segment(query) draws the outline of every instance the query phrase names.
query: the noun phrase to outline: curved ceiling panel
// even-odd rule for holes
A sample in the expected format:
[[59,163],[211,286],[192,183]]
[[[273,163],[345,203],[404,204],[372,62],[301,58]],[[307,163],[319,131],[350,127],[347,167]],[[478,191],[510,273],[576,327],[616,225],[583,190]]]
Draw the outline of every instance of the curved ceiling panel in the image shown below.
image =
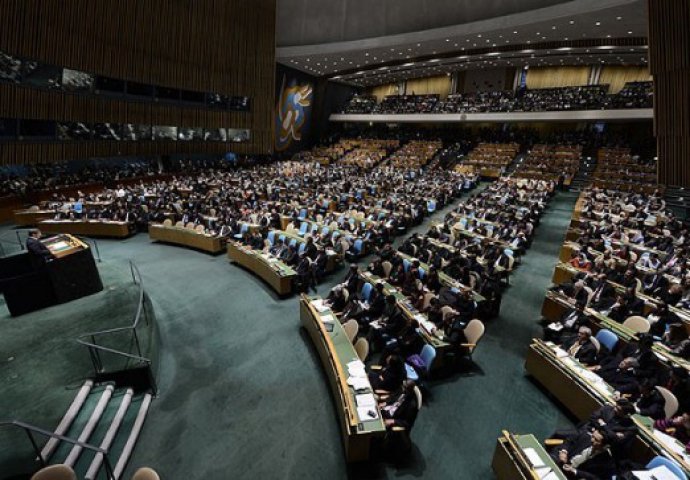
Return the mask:
[[277,45],[281,47],[320,44],[355,40],[401,34],[441,27],[468,23],[571,2],[570,0],[370,0],[281,0],[277,2]]
[[[557,64],[582,64],[586,62],[625,64],[645,64],[647,52],[636,47],[646,47],[647,27],[646,0],[572,0],[532,10],[523,10],[497,17],[403,33],[324,43],[277,47],[276,61],[316,76],[327,76],[335,80],[362,83],[362,72],[377,73],[366,83],[384,80],[381,75],[402,67],[409,77],[417,76],[433,67],[434,73],[448,73],[456,69],[475,68],[479,66],[474,60],[466,65],[452,65],[442,68],[448,57],[480,59],[487,68],[504,62],[509,66],[523,66],[540,64],[542,56],[546,60],[553,59],[554,51],[560,52]],[[295,13],[297,25],[305,19],[327,26],[332,12],[324,9],[310,13]],[[406,15],[410,22],[422,21],[423,11],[432,3],[449,8],[446,0],[425,1],[418,0],[419,7]],[[363,8],[364,21],[377,23],[377,9],[384,8],[388,0],[368,0],[368,8]],[[487,12],[487,5],[498,4],[492,0],[454,0],[450,3],[465,6],[473,2],[472,8]],[[545,3],[521,0],[498,2],[507,5]],[[342,12],[359,0],[342,0]],[[512,54],[517,49],[528,53],[519,58]],[[585,51],[589,48],[607,47],[606,51]],[[410,0],[396,0],[403,6],[409,6]],[[325,0],[327,5],[335,0]],[[286,0],[290,2],[301,3],[296,0]],[[574,50],[581,47],[583,52]]]

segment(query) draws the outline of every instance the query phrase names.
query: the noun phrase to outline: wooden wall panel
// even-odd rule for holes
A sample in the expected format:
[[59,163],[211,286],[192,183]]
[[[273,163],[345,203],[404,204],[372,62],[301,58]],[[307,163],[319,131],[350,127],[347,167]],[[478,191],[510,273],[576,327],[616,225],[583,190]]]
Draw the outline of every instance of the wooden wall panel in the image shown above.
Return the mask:
[[690,187],[690,31],[687,27],[690,22],[690,3],[685,0],[648,0],[648,7],[650,59],[650,70],[654,79],[655,96],[654,101],[655,118],[654,127],[657,140],[658,164],[658,182],[665,185]]
[[[226,145],[221,150],[217,144],[186,144],[178,148],[198,148],[200,152],[220,152],[231,149],[240,153],[270,153],[273,145],[273,102],[275,83],[275,0],[80,0],[0,0],[0,50],[47,63],[120,79],[189,90],[247,96],[251,97],[251,112],[230,112],[90,97],[37,90],[0,84],[0,117],[97,122],[140,123],[215,128],[251,128],[251,141],[246,144]],[[41,161],[28,157],[39,153],[46,158],[60,159],[60,152],[92,156],[109,149],[96,141],[92,149],[39,145],[23,146],[3,145],[0,161],[5,164]],[[175,143],[157,146],[155,142],[146,148],[162,152],[175,148]],[[137,147],[127,146],[128,153]]]
[[609,65],[602,68],[599,80],[599,84],[610,84],[609,92],[614,94],[619,92],[627,82],[651,81],[652,79],[648,66],[617,66]]
[[584,66],[582,67],[531,67],[528,71],[526,80],[527,88],[534,89],[555,87],[574,86],[587,85],[588,81],[590,67]]
[[396,95],[403,92],[398,91],[398,83],[390,83],[372,87],[371,89],[367,90],[367,94],[375,96],[378,102],[381,102],[385,96],[390,95]]
[[436,76],[411,79],[406,82],[406,94],[439,94],[443,100],[447,97],[450,91],[451,81],[450,76],[445,74]]

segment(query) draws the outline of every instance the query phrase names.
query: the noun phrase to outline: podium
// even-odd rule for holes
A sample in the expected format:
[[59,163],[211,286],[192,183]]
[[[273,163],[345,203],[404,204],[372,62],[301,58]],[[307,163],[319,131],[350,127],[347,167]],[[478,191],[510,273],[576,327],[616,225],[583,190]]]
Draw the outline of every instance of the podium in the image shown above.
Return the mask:
[[38,262],[27,252],[0,259],[0,292],[2,292],[11,315],[17,316],[54,305],[68,302],[104,290],[90,247],[80,240],[68,234],[62,234],[41,240],[50,250],[56,258],[48,262]]

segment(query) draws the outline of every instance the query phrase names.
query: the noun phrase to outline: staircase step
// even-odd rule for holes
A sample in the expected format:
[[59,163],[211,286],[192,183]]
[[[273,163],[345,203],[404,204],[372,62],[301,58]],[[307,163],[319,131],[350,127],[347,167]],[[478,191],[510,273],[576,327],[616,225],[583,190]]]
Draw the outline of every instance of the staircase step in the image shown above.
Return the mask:
[[[93,380],[87,380],[79,390],[72,403],[54,431],[55,434],[60,435],[65,435],[82,408],[93,386]],[[41,455],[44,460],[48,461],[55,451],[60,441],[54,438],[50,438],[46,443],[41,452]]]
[[114,467],[114,474],[115,480],[119,479],[123,472],[131,455],[144,423],[153,395],[146,393],[143,398],[133,424],[132,428],[119,456],[117,463]]
[[[91,390],[73,422],[64,435],[65,436],[72,439],[77,439],[85,427],[97,404],[106,386],[94,386]],[[60,442],[50,459],[50,464],[63,463],[69,454],[73,445],[67,442]]]
[[[111,401],[110,403],[118,406],[113,416],[112,421],[108,423],[109,426],[98,446],[108,452],[124,420],[131,403],[133,395],[133,390],[129,388],[122,397],[121,402]],[[100,453],[96,453],[90,463],[84,478],[88,480],[94,480],[97,476],[100,469],[103,463],[104,456]]]
[[[112,395],[114,388],[112,385],[108,385],[101,395],[92,413],[78,438],[78,441],[84,443],[88,443],[94,430],[95,430]],[[81,446],[74,445],[63,463],[71,467],[75,465],[79,457],[83,450]]]

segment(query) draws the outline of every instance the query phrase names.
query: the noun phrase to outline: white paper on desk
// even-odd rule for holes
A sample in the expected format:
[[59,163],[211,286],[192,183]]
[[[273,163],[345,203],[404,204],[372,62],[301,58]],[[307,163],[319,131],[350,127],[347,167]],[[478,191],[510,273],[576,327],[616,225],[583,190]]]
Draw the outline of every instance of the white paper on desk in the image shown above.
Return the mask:
[[523,451],[527,457],[532,467],[537,468],[545,466],[543,461],[535,449],[531,448],[524,448]]
[[558,332],[562,330],[564,328],[563,324],[562,324],[558,322],[553,322],[547,326],[548,329],[554,331],[554,332]]
[[311,302],[314,307],[317,311],[321,312],[328,309],[327,307],[324,307],[324,300],[322,299],[315,299],[311,301]]
[[320,317],[322,322],[324,323],[328,323],[332,324],[336,322],[336,318],[332,315],[330,314],[326,314],[328,315],[323,315]]
[[[359,418],[361,422],[373,421],[379,418],[376,408],[372,407],[357,407],[357,413]],[[373,413],[373,416],[370,416],[369,413]]]
[[346,364],[348,368],[353,367],[360,367],[364,368],[364,364],[361,360],[357,359],[354,359]]
[[543,480],[546,479],[554,478],[558,479],[558,476],[553,477],[552,475],[556,475],[555,474],[551,468],[547,466],[542,466],[544,467],[534,468],[534,471],[539,479]]
[[544,480],[559,480],[560,477],[552,470],[549,470],[551,471],[540,479]]
[[355,396],[356,403],[358,407],[374,407],[376,404],[376,399],[372,393],[366,393],[364,394],[359,394]]
[[678,480],[678,477],[665,466],[662,465],[647,471],[634,471],[632,472],[635,477],[641,480]]
[[357,377],[366,378],[367,376],[364,365],[360,360],[355,360],[347,363],[347,368],[348,372],[351,377]]
[[352,376],[347,379],[347,384],[349,385],[357,391],[370,389],[370,384],[367,378],[357,377],[352,377]]
[[559,347],[557,347],[554,349],[555,355],[556,353],[557,358],[563,358],[569,356],[569,355],[566,351]]
[[683,455],[685,450],[684,446],[673,437],[665,433],[655,429],[653,432],[653,436],[663,445],[671,451],[677,454]]
[[429,321],[422,321],[420,323],[427,332],[434,333],[436,330],[436,325]]

